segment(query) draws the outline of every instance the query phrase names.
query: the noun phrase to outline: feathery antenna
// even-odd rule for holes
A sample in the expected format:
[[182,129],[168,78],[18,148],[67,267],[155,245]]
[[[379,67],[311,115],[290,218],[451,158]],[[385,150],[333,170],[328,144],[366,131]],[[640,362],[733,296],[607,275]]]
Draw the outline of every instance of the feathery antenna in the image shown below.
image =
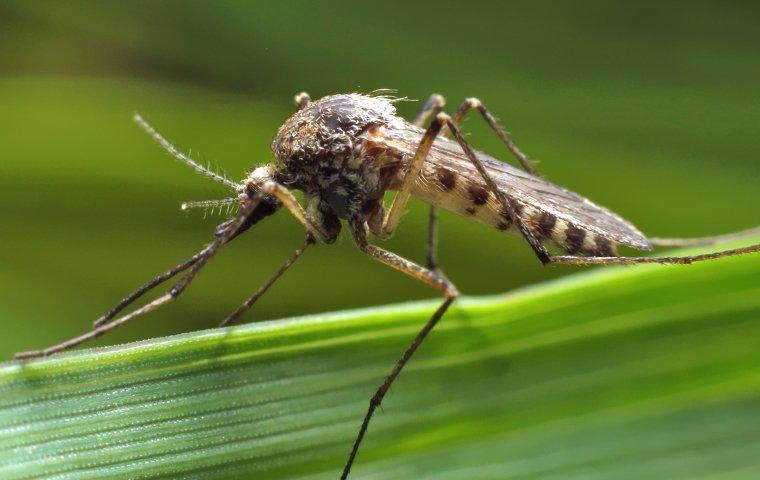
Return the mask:
[[132,119],[164,148],[167,152],[177,159],[189,166],[199,173],[228,187],[234,190],[238,189],[239,185],[224,177],[208,169],[197,163],[179,151],[167,140],[160,134],[139,114],[135,113]]
[[233,198],[221,199],[215,200],[195,201],[191,201],[185,202],[181,204],[181,208],[183,211],[195,208],[202,208],[217,207],[228,206],[241,203],[239,198],[235,197]]

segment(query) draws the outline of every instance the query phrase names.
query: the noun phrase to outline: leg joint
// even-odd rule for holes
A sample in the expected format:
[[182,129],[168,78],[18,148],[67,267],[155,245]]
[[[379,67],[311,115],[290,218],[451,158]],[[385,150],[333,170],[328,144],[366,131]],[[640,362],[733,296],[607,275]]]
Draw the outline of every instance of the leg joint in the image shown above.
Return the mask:
[[482,103],[478,98],[474,97],[470,97],[465,100],[465,104],[471,109],[479,109],[482,107]]
[[448,281],[445,281],[444,286],[445,284],[445,289],[443,293],[447,299],[453,300],[459,296],[459,292],[455,285]]
[[361,251],[366,254],[372,255],[372,253],[375,253],[376,249],[377,248],[367,243],[361,242],[357,242],[357,245],[360,250]]
[[444,112],[441,112],[436,115],[435,119],[435,123],[436,123],[440,126],[441,126],[445,125],[451,122],[451,118],[448,114]]
[[432,94],[430,98],[430,103],[431,103],[433,107],[442,108],[445,106],[445,99],[442,95],[435,93],[437,94]]

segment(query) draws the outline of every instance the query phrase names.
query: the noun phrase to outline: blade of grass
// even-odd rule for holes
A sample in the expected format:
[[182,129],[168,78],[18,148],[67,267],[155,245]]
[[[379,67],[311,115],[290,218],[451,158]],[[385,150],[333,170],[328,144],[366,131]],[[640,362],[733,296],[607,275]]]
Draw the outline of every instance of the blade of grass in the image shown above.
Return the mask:
[[[597,478],[756,478],[760,473],[760,336],[760,256],[750,256],[682,267],[653,266],[597,270],[505,295],[459,301],[399,379],[374,422],[352,478],[378,479]],[[421,302],[209,330],[115,347],[75,352],[27,363],[9,362],[0,367],[0,470],[3,479],[175,478],[336,478],[371,393],[436,304]]]

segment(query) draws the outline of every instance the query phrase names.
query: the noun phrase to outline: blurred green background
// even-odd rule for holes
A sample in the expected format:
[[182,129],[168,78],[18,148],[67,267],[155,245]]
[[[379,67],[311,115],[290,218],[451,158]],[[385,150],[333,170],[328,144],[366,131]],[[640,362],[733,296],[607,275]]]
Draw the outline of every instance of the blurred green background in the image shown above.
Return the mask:
[[[170,158],[129,120],[138,110],[181,149],[239,179],[249,167],[270,161],[269,143],[280,123],[293,111],[292,96],[303,89],[318,97],[329,93],[394,88],[403,96],[424,100],[432,91],[446,95],[451,109],[468,96],[478,96],[498,116],[547,177],[623,214],[648,234],[664,236],[715,234],[758,225],[760,135],[760,6],[752,3],[696,2],[387,2],[1,1],[0,10],[0,304],[3,326],[0,357],[57,342],[88,329],[90,322],[147,279],[198,250],[222,218],[178,211],[183,200],[219,198],[227,192]],[[98,341],[109,344],[213,326],[259,286],[302,239],[303,229],[288,215],[278,215],[233,243],[214,259],[178,303]],[[428,297],[434,293],[398,273],[364,258],[345,236],[335,245],[315,247],[245,318],[250,321]],[[444,212],[441,227],[441,259],[448,274],[466,295],[495,293],[570,273],[571,268],[542,268],[522,241]],[[414,202],[389,247],[418,261],[424,258],[426,207]],[[474,115],[464,126],[476,146],[511,161],[496,138]],[[400,103],[400,113],[411,118],[421,103]]]

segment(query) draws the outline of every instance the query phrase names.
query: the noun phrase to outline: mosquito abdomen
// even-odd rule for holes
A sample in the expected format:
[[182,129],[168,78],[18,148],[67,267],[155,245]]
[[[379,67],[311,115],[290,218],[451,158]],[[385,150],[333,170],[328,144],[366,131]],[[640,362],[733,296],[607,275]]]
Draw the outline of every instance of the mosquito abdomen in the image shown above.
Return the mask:
[[551,213],[530,208],[528,213],[522,216],[523,220],[533,231],[539,239],[549,241],[571,255],[581,255],[606,257],[611,256],[617,256],[616,244],[604,237],[579,227],[557,217]]
[[[472,180],[444,167],[425,165],[412,191],[413,195],[423,201],[465,217],[473,219],[502,231],[513,233],[519,233],[512,219],[495,196],[490,193],[485,182]],[[559,218],[550,212],[522,203],[514,202],[516,212],[524,222],[540,240],[573,255],[617,256],[616,244],[610,240],[595,233],[579,227]]]

